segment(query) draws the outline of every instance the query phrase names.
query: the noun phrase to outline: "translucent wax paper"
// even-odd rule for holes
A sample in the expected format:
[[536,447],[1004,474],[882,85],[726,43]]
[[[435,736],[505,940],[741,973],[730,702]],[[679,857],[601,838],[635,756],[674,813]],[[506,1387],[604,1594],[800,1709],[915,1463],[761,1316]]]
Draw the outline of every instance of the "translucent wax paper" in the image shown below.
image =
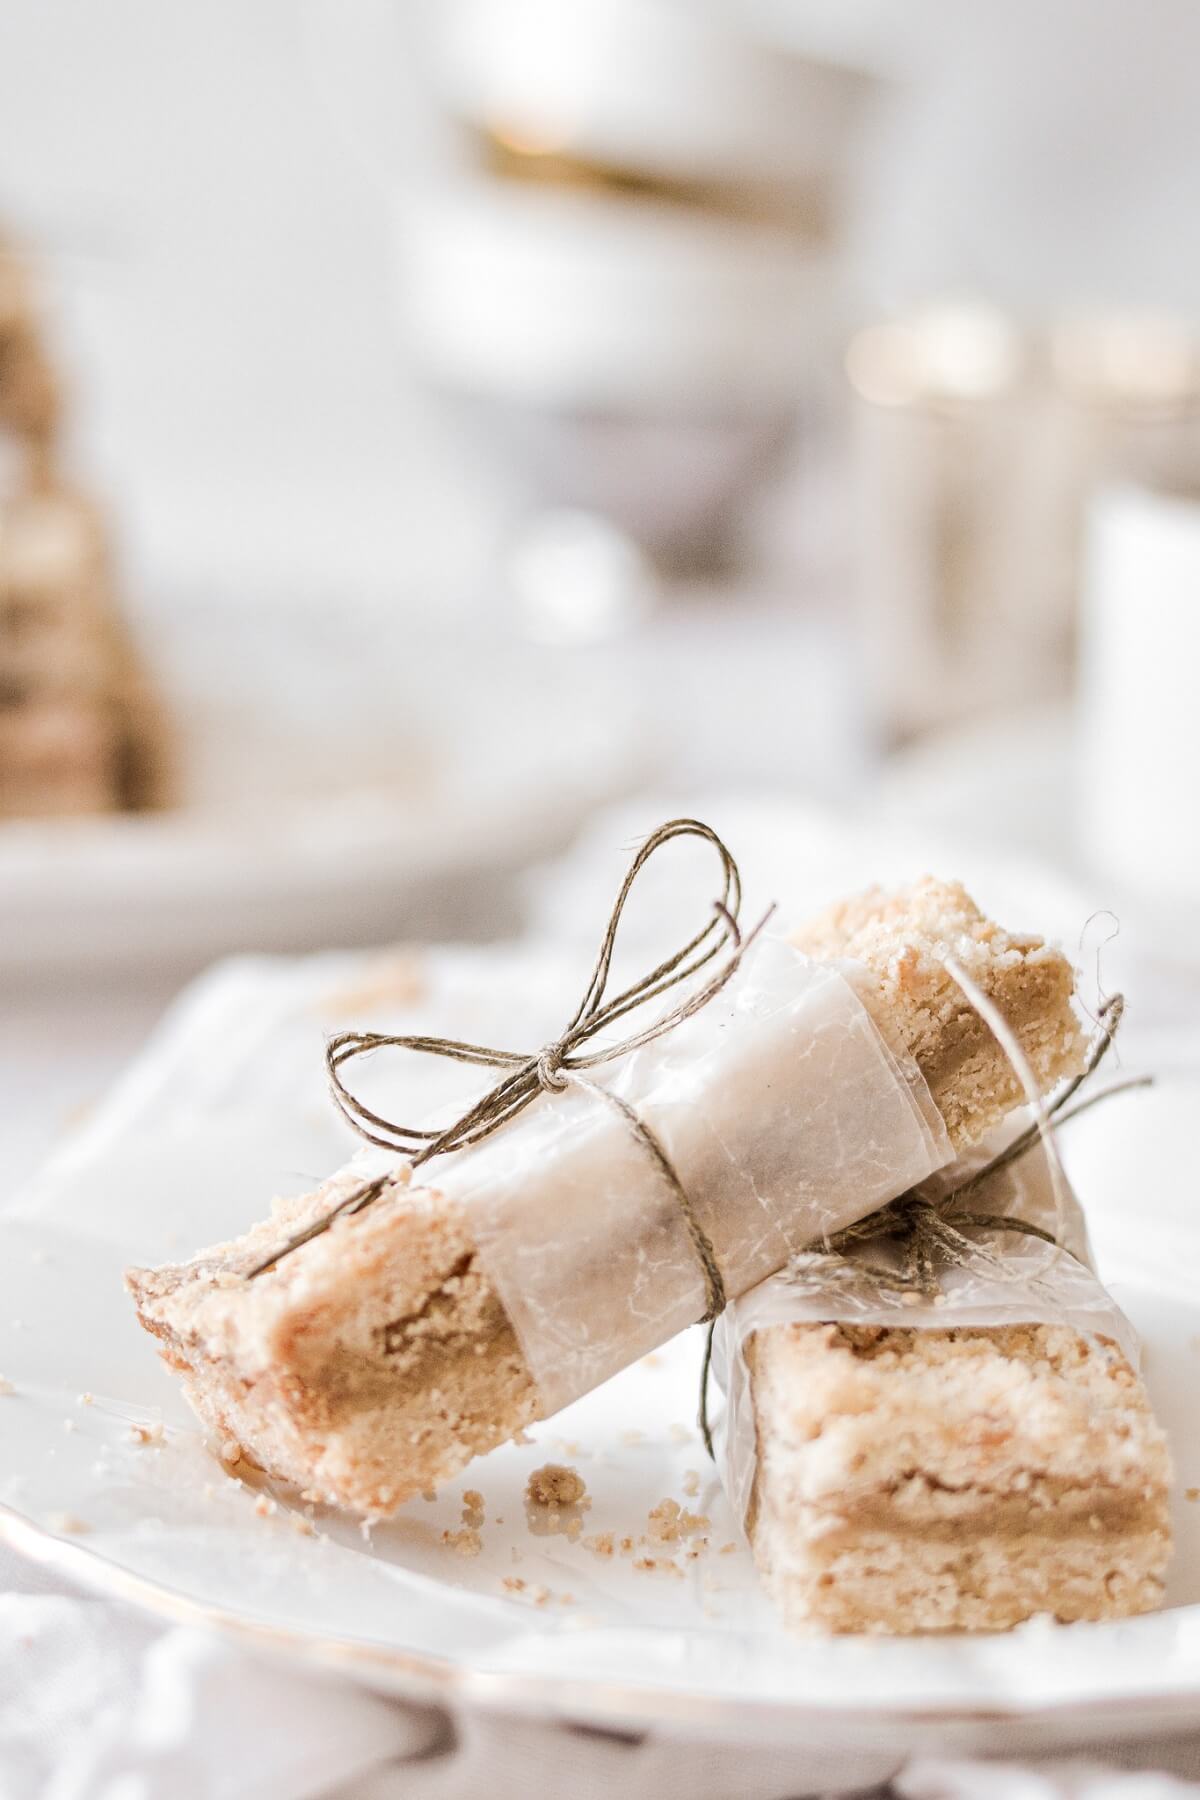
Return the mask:
[[[714,1435],[718,1464],[727,1493],[739,1519],[747,1520],[759,1448],[747,1348],[755,1333],[786,1324],[840,1323],[933,1329],[1002,1327],[1026,1323],[1056,1325],[1114,1340],[1135,1369],[1138,1365],[1137,1335],[1095,1274],[1082,1208],[1063,1178],[1063,1214],[1058,1213],[1048,1157],[1040,1144],[976,1189],[965,1203],[974,1212],[1020,1218],[1058,1235],[1060,1250],[1026,1234],[966,1230],[974,1249],[962,1266],[939,1265],[940,1296],[928,1300],[888,1281],[879,1271],[900,1270],[898,1249],[885,1238],[856,1245],[844,1255],[804,1254],[739,1298],[719,1319],[714,1337],[713,1374],[727,1398]],[[1019,1129],[1010,1122],[987,1147],[935,1174],[920,1190],[932,1200],[945,1195],[993,1158]]]
[[[943,1123],[915,1062],[890,1050],[843,972],[810,960],[780,938],[756,942],[723,992],[695,1015],[630,1055],[589,1072],[588,1079],[630,1105],[661,1142],[714,1249],[729,1297],[745,1292],[814,1240],[870,1212],[948,1162],[953,1154]],[[574,1084],[563,1092],[540,1096],[516,1122],[448,1165],[437,1185],[466,1206],[484,1267],[505,1306],[548,1413],[568,1404],[703,1316],[705,1280],[676,1195],[627,1120],[606,1100]]]

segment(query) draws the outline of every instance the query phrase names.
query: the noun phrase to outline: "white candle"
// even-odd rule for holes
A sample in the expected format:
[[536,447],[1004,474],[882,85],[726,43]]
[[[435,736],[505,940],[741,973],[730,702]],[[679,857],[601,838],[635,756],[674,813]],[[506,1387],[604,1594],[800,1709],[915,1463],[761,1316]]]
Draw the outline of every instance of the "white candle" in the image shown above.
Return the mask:
[[1168,899],[1200,898],[1200,503],[1127,487],[1099,493],[1089,517],[1082,601],[1077,786],[1080,844],[1097,871],[1125,888]]

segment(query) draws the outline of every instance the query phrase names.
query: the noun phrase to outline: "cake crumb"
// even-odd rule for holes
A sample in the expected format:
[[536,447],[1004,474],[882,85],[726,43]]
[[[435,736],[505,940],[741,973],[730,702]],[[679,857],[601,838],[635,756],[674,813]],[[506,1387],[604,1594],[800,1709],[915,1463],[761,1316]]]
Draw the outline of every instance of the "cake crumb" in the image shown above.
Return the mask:
[[475,1489],[466,1489],[462,1496],[462,1522],[464,1526],[478,1530],[485,1523],[485,1506],[482,1494]]
[[1195,1502],[1200,1500],[1200,1487],[1193,1486],[1185,1489],[1185,1497],[1188,1502]]
[[80,1535],[87,1534],[91,1528],[89,1524],[77,1515],[68,1511],[51,1513],[47,1519],[48,1526],[53,1531],[69,1535]]
[[531,1473],[526,1486],[526,1501],[528,1505],[543,1507],[580,1505],[586,1495],[586,1484],[577,1471],[564,1465],[549,1463]]
[[518,1429],[513,1435],[511,1441],[517,1445],[525,1446],[534,1444],[536,1440],[522,1429]]
[[421,1499],[428,1504],[432,1504],[436,1502],[438,1497],[435,1489],[428,1488],[421,1491]]
[[524,1590],[526,1586],[524,1578],[517,1576],[509,1576],[502,1579],[502,1585],[507,1591],[516,1593]]
[[620,1539],[619,1547],[622,1554],[632,1554],[635,1547],[634,1539],[630,1536],[625,1536]]
[[650,1510],[648,1517],[650,1539],[664,1542],[675,1541],[679,1535],[678,1525],[681,1509],[678,1502],[670,1498],[661,1501]]
[[162,1443],[164,1438],[164,1427],[160,1421],[149,1425],[138,1423],[132,1424],[126,1434],[127,1440],[142,1445],[158,1445]]
[[441,1543],[463,1557],[473,1557],[479,1555],[482,1549],[482,1540],[478,1530],[468,1525],[456,1531],[444,1530],[441,1535]]
[[735,1553],[737,1549],[736,1543],[732,1542],[728,1542],[721,1546],[719,1553],[721,1555],[729,1555]]
[[242,1459],[242,1447],[235,1439],[227,1439],[221,1441],[218,1447],[218,1456],[220,1461],[228,1467],[236,1466]]
[[636,1571],[668,1574],[681,1579],[684,1572],[681,1567],[670,1558],[644,1556],[634,1559],[633,1567]]
[[376,1010],[382,1007],[414,1004],[424,998],[427,991],[427,980],[419,958],[411,949],[403,948],[374,955],[361,966],[355,978],[347,984],[328,991],[319,998],[316,1009],[323,1015],[342,1019],[351,1014]]
[[613,1532],[608,1531],[591,1535],[582,1539],[582,1543],[584,1548],[603,1558],[609,1559],[613,1557],[615,1545]]
[[663,1358],[658,1353],[652,1352],[645,1355],[642,1359],[642,1366],[648,1369],[656,1369],[662,1366]]
[[684,1474],[681,1485],[684,1495],[689,1498],[694,1497],[699,1493],[700,1479],[699,1472],[693,1469],[688,1469]]
[[92,1392],[85,1390],[78,1395],[77,1400],[77,1404],[83,1406],[90,1406],[94,1404],[94,1396]]
[[690,1538],[709,1528],[711,1521],[704,1515],[690,1512],[680,1507],[679,1503],[671,1498],[666,1498],[653,1507],[648,1516],[649,1540],[661,1543],[673,1543]]
[[265,1494],[260,1494],[256,1500],[254,1509],[257,1516],[264,1518],[272,1517],[278,1510],[277,1501]]
[[316,1535],[316,1530],[313,1521],[305,1514],[291,1512],[289,1516],[289,1526],[298,1535],[311,1537]]

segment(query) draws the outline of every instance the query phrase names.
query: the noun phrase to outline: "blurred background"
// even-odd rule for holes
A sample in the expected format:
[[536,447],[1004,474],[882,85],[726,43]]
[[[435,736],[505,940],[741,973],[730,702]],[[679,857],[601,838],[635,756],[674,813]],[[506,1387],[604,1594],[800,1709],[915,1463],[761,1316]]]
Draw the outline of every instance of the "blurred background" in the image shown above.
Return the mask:
[[219,952],[508,932],[549,913],[526,876],[616,802],[609,836],[678,808],[817,820],[794,854],[819,860],[831,820],[946,869],[1001,850],[1189,953],[1200,885],[1200,243],[1192,229],[1200,131],[1194,88],[1200,16],[1186,0],[975,0],[708,0],[209,0],[6,0],[0,12],[0,975],[22,1061],[124,1053],[179,979]]

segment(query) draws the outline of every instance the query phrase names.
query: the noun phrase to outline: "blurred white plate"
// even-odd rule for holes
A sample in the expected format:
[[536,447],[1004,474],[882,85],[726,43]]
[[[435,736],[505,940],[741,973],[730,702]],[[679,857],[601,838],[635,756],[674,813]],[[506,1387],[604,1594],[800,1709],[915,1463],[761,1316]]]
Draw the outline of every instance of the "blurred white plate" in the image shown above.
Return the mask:
[[[1126,1279],[1120,1294],[1148,1341],[1148,1379],[1178,1458],[1177,1553],[1165,1611],[1120,1625],[1058,1627],[1041,1620],[1008,1635],[935,1640],[806,1642],[785,1637],[758,1590],[734,1526],[693,1429],[698,1353],[693,1333],[535,1431],[535,1443],[496,1451],[434,1502],[417,1501],[366,1540],[353,1522],[325,1514],[305,1536],[282,1489],[274,1513],[208,1458],[178,1391],[135,1322],[119,1276],[127,1260],[174,1256],[259,1216],[269,1193],[300,1187],[341,1159],[347,1140],[322,1093],[321,1038],[332,1017],[498,1037],[505,1019],[523,1043],[570,1013],[586,958],[450,949],[426,954],[417,1002],[367,1004],[387,966],[346,958],[241,962],[213,972],[185,999],[102,1111],[0,1223],[0,1368],[17,1390],[0,1400],[0,1536],[66,1575],[174,1618],[212,1623],[275,1652],[352,1671],[374,1686],[614,1726],[660,1726],[836,1753],[844,1780],[876,1778],[881,1747],[893,1756],[934,1743],[1010,1752],[1191,1727],[1200,1699],[1200,1509],[1183,1498],[1200,1480],[1195,1394],[1200,1355],[1200,1303],[1186,1289],[1198,1241],[1188,1208],[1189,1161],[1179,1156],[1196,1109],[1195,1085],[1164,1086],[1146,1111],[1132,1098],[1079,1120],[1066,1142],[1072,1153],[1088,1143],[1092,1123],[1124,1137],[1123,1173],[1106,1183],[1107,1156],[1093,1160],[1087,1194],[1099,1248]],[[549,1458],[577,1466],[593,1498],[583,1529],[639,1537],[660,1498],[685,1498],[689,1468],[701,1478],[694,1506],[712,1518],[711,1549],[674,1575],[637,1570],[627,1555],[606,1560],[560,1536],[531,1535],[521,1500],[528,1471]],[[440,1541],[460,1524],[462,1487],[478,1488],[486,1500],[482,1554],[465,1559]],[[1123,1257],[1130,1166],[1139,1171],[1140,1255]],[[409,1107],[431,1099],[430,1078],[414,1058],[405,1091]],[[165,1423],[161,1446],[130,1442],[131,1421]]]
[[208,597],[165,609],[147,629],[148,651],[165,687],[181,741],[181,805],[157,814],[0,823],[0,974],[171,963],[192,971],[225,950],[371,942],[402,934],[476,934],[506,923],[462,913],[463,902],[489,903],[465,878],[509,873],[562,844],[588,809],[628,785],[638,767],[642,737],[611,694],[593,705],[586,659],[531,648],[467,622],[436,637],[414,625],[411,611],[329,596],[318,602],[256,597],[242,605]]

